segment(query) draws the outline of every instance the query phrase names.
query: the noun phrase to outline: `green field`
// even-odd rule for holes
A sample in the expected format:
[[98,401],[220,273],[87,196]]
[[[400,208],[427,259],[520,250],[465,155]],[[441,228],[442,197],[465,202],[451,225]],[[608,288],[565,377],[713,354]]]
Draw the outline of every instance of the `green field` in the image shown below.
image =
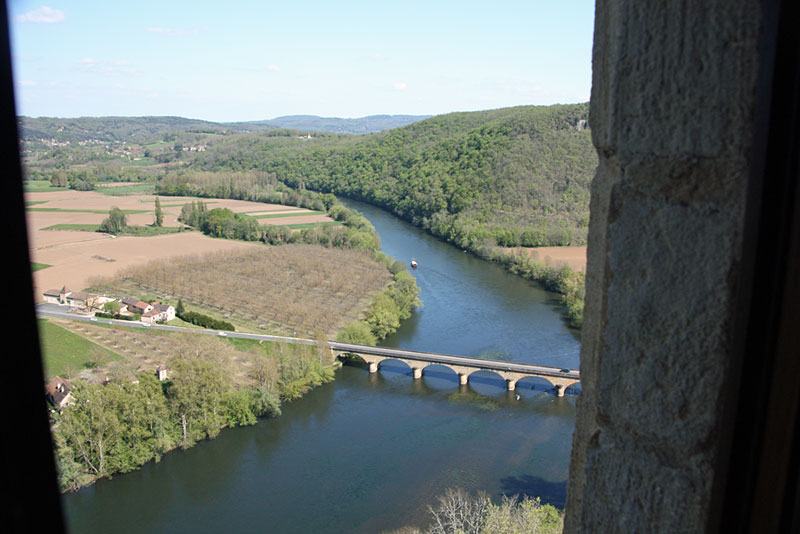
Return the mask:
[[246,215],[249,217],[256,219],[281,218],[282,217],[295,217],[311,215],[315,215],[326,214],[322,211],[310,210],[309,211],[290,213],[280,213],[257,215]]
[[24,190],[26,193],[49,192],[65,191],[68,189],[64,187],[53,187],[49,181],[29,181],[24,183]]
[[[118,235],[125,235],[139,237],[145,237],[177,233],[190,230],[183,227],[167,227],[137,226],[128,226]],[[44,228],[44,230],[66,230],[96,232],[99,231],[100,224],[57,224]]]
[[139,184],[130,186],[108,187],[99,187],[94,190],[97,192],[109,196],[124,196],[129,195],[152,194],[155,188],[154,184],[150,183],[143,184]]
[[[107,210],[73,209],[51,208],[44,208],[28,207],[26,211],[43,212],[54,212],[77,213],[86,213],[107,215],[111,212]],[[121,210],[125,215],[133,214],[150,213],[150,210]]]
[[91,367],[90,360],[94,358],[106,363],[112,360],[120,360],[121,356],[61,327],[45,319],[39,319],[38,324],[45,376],[46,381],[56,376],[62,376]]
[[98,231],[99,225],[97,224],[57,224],[44,228],[44,230],[66,230],[89,231],[94,232]]
[[32,271],[36,271],[44,269],[52,266],[52,265],[34,262],[31,262],[31,265]]
[[126,226],[119,235],[124,235],[140,237],[145,237],[169,234],[178,233],[184,231],[190,231],[190,229],[183,227],[166,227],[144,226],[135,225],[137,226]]

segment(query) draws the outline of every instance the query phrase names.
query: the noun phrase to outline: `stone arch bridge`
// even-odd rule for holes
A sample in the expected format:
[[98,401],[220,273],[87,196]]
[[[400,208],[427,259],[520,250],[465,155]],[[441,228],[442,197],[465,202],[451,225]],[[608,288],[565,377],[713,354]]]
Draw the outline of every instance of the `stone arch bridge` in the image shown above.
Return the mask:
[[558,396],[563,396],[567,387],[580,381],[580,371],[536,365],[499,361],[405,350],[334,342],[329,342],[330,349],[335,357],[345,354],[357,355],[368,363],[370,373],[376,372],[381,362],[388,359],[403,361],[412,369],[412,377],[421,379],[424,368],[430,365],[442,365],[451,369],[458,375],[460,384],[467,384],[470,375],[475,371],[484,370],[496,373],[506,381],[507,388],[510,392],[516,388],[516,384],[520,379],[531,376],[541,378],[550,382],[554,387]]

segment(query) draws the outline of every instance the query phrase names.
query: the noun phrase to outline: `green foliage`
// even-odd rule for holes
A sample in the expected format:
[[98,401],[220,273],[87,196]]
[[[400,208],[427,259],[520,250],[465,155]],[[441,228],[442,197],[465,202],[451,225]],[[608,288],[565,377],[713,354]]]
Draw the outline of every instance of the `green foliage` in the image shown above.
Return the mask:
[[334,377],[334,368],[322,361],[311,351],[304,347],[299,348],[293,345],[278,345],[277,355],[280,376],[278,383],[281,399],[289,401],[300,397],[312,388],[331,381]]
[[504,246],[585,244],[588,215],[589,184],[598,161],[585,122],[588,117],[588,104],[541,107],[531,106],[439,116],[393,130],[357,138],[338,136],[302,141],[258,134],[227,139],[198,156],[191,164],[193,168],[223,172],[257,170],[273,173],[280,182],[300,191],[308,189],[345,196],[378,205],[460,247],[473,251],[487,242]]
[[542,505],[539,498],[525,498],[521,500],[505,497],[499,505],[492,504],[486,509],[484,523],[480,534],[560,534],[563,529],[563,513],[551,505]]
[[157,227],[163,227],[163,209],[162,211],[160,200],[157,195],[155,201],[154,214],[155,218],[154,225]]
[[[380,340],[395,332],[399,327],[402,321],[410,317],[413,309],[422,305],[419,295],[420,288],[409,272],[404,269],[397,271],[393,278],[393,282],[383,291],[375,297],[363,323],[359,322],[348,325],[347,333],[342,335],[357,337],[365,337],[362,324],[366,324],[375,338]],[[387,267],[395,263],[390,259],[386,258]],[[376,343],[363,343],[373,345]]]
[[105,218],[101,223],[98,231],[115,234],[121,233],[127,225],[127,221],[125,213],[117,207],[115,206],[110,209],[109,217]]
[[121,308],[118,302],[114,301],[108,301],[103,306],[103,310],[107,313],[113,315],[119,313]]
[[[175,356],[168,362],[170,382],[161,383],[150,373],[137,375],[133,382],[129,365],[121,365],[111,372],[112,380],[105,385],[74,381],[72,392],[73,402],[54,415],[53,436],[60,484],[63,491],[70,491],[91,483],[98,478],[132,470],[176,447],[188,448],[199,440],[216,437],[222,428],[255,424],[258,417],[280,415],[280,399],[295,399],[312,387],[333,380],[333,368],[326,345],[312,346],[225,340],[204,336],[186,336],[177,339],[173,349]],[[249,359],[248,372],[253,383],[246,387],[236,387],[230,362],[234,345],[248,353],[243,356]]]
[[198,312],[186,311],[180,314],[178,314],[176,309],[176,315],[181,319],[192,324],[206,328],[218,330],[236,331],[235,326],[231,323],[213,318]]
[[378,340],[374,333],[373,333],[370,325],[363,321],[358,321],[346,325],[337,335],[337,341],[346,343],[376,346]]

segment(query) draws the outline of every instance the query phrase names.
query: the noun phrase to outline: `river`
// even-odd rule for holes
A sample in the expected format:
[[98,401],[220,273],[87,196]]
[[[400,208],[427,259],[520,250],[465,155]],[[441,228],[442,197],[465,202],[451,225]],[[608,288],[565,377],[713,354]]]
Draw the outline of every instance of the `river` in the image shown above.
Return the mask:
[[[469,385],[460,389],[455,373],[440,367],[428,367],[422,380],[413,380],[405,364],[388,362],[372,376],[362,367],[347,365],[337,373],[336,380],[283,407],[283,416],[250,427],[225,430],[214,440],[202,442],[188,451],[175,451],[133,473],[118,476],[62,497],[69,527],[72,533],[240,532],[245,533],[374,533],[427,522],[426,509],[448,486],[487,491],[495,500],[503,494],[530,494],[563,508],[575,411],[574,390],[558,399],[543,380],[523,379],[515,392],[506,392],[502,379],[488,372],[472,375]],[[403,261],[418,260],[415,272],[424,306],[383,344],[388,346],[573,368],[578,368],[579,343],[577,334],[566,327],[555,295],[440,241],[373,206],[347,201],[371,220],[381,235],[384,251]]]

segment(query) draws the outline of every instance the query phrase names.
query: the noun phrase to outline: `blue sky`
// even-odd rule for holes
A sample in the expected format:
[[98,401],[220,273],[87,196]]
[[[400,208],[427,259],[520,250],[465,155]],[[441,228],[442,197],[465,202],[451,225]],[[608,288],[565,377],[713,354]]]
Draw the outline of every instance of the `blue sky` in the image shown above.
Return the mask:
[[358,117],[375,114],[437,114],[521,105],[584,102],[590,98],[594,0],[520,1],[312,1],[240,1],[214,2],[172,0],[121,2],[12,0],[8,3],[18,114],[56,117],[172,115],[216,121],[260,120],[296,113],[334,117]]

